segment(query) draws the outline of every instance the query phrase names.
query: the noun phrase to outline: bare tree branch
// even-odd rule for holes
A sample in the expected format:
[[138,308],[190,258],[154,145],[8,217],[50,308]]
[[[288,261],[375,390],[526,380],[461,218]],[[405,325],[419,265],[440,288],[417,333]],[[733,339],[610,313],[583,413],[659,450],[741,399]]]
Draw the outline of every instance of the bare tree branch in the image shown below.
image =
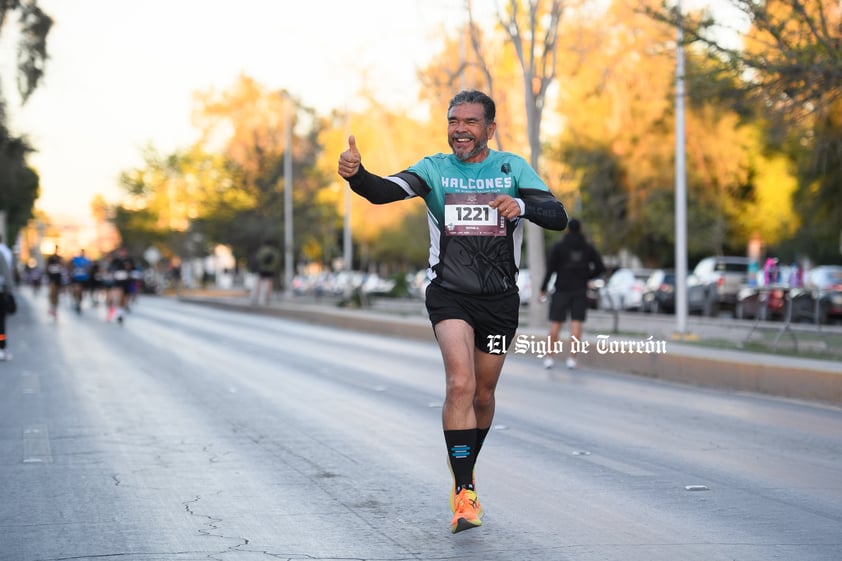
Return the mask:
[[707,50],[710,55],[724,61],[744,79],[744,93],[763,96],[771,106],[783,114],[788,113],[795,118],[805,113],[822,112],[836,101],[842,98],[842,31],[838,6],[831,0],[770,0],[764,3],[745,0],[730,0],[731,7],[743,14],[752,25],[743,38],[745,45],[741,48],[728,47],[720,36],[711,31],[719,24],[712,16],[700,17],[697,13],[685,16],[665,7],[660,11],[644,8],[649,15],[670,25],[683,27],[686,44],[696,44]]

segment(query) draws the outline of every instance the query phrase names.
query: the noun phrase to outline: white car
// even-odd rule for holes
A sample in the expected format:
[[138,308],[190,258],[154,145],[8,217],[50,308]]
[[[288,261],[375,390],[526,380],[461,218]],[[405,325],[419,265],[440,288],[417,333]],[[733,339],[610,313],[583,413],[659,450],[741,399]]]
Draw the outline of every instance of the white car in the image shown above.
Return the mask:
[[651,270],[634,270],[627,268],[620,268],[614,272],[599,293],[600,301],[600,308],[606,310],[640,310],[643,303],[643,295],[646,288],[646,283],[652,272]]

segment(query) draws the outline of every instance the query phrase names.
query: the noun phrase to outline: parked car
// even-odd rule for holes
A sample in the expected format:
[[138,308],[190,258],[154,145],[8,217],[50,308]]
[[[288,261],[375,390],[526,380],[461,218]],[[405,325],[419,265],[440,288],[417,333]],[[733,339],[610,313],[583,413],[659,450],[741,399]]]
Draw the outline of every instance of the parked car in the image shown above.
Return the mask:
[[735,317],[739,319],[753,319],[758,318],[762,320],[784,319],[786,311],[788,287],[784,286],[766,287],[744,286],[738,292],[735,310]]
[[647,279],[651,274],[651,270],[634,270],[627,268],[619,268],[610,277],[603,288],[599,292],[601,309],[615,310],[640,310],[643,302],[642,298]]
[[[675,271],[671,270],[657,269],[652,273],[647,281],[647,285],[644,291],[642,308],[643,312],[660,313],[675,313],[677,304],[676,305],[677,292]],[[688,298],[687,307],[687,313],[706,314],[709,303],[703,299],[692,300]]]
[[834,319],[842,318],[842,266],[825,265],[816,267],[805,273],[804,278],[804,291],[809,297],[802,298],[797,301],[793,301],[793,321],[811,321],[825,324]]
[[741,288],[748,283],[749,258],[745,257],[733,256],[711,256],[703,259],[698,263],[689,277],[687,289],[688,306],[703,310],[704,315],[713,316],[718,314],[720,310],[725,309],[736,310],[737,296]]
[[781,267],[775,267],[775,275],[773,284],[764,286],[765,275],[759,272],[756,279],[749,278],[749,283],[741,288],[737,294],[737,303],[734,315],[739,319],[748,319],[777,320],[786,318],[787,301],[791,298],[796,299],[801,298],[805,295],[799,289],[801,276],[798,269],[792,266],[786,265]]
[[[605,280],[600,277],[588,280],[586,291],[587,304],[589,309],[599,309],[600,303],[600,291],[605,287]],[[554,291],[556,277],[556,273],[552,273],[548,282],[547,290],[550,296]],[[520,277],[518,280],[519,287],[521,283]]]
[[361,285],[361,288],[364,293],[372,295],[388,295],[394,290],[397,283],[395,279],[388,278],[384,278],[375,273],[370,273],[365,275]]
[[647,280],[642,297],[642,311],[649,313],[667,313],[674,312],[675,308],[675,272],[672,270],[658,269],[651,273]]
[[599,308],[600,294],[605,285],[605,280],[602,278],[596,278],[589,281],[587,285],[586,294],[588,305],[589,308],[595,310]]

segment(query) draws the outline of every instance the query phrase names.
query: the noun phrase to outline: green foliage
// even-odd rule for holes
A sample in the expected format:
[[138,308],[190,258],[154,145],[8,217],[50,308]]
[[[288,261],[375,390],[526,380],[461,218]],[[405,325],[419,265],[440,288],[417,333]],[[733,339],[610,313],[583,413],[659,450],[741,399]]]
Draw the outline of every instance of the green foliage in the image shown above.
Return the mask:
[[34,204],[39,192],[39,178],[35,171],[26,164],[26,155],[32,150],[23,139],[10,137],[4,127],[0,126],[0,183],[3,187],[0,191],[0,210],[6,211],[7,231],[8,239],[3,240],[11,245],[17,237],[19,231],[33,215]]
[[157,216],[148,209],[130,210],[119,206],[114,209],[112,221],[120,233],[122,242],[132,255],[140,255],[148,247],[161,245],[166,238],[167,232],[163,231],[156,227]]
[[[211,150],[203,142],[169,155],[160,155],[151,147],[144,150],[144,164],[140,168],[126,171],[121,176],[122,187],[131,199],[129,206],[118,209],[115,223],[123,238],[143,238],[146,243],[163,244],[166,251],[185,256],[205,255],[209,247],[218,244],[227,245],[240,263],[249,264],[260,246],[267,242],[281,248],[285,243],[285,190],[293,189],[293,247],[295,262],[317,260],[326,263],[336,254],[337,231],[341,230],[341,221],[333,205],[319,199],[319,192],[326,186],[326,178],[315,170],[320,148],[317,142],[319,122],[315,119],[305,119],[311,127],[295,126],[289,147],[285,146],[285,107],[277,92],[265,92],[252,80],[242,77],[232,92],[223,95],[221,100],[206,98],[203,105],[205,124],[210,130],[230,120],[234,133],[224,150]],[[287,150],[291,150],[292,184],[287,187],[285,168]],[[253,104],[258,104],[271,114],[255,114]],[[295,108],[304,117],[311,111],[306,108]]]
[[7,5],[16,5],[20,12],[19,24],[20,28],[20,42],[18,48],[18,90],[24,103],[28,100],[42,80],[47,59],[47,36],[53,24],[52,19],[42,11],[35,0],[24,1],[12,0],[6,0]]
[[[703,14],[686,17],[687,57],[688,251],[691,262],[710,253],[744,253],[750,236],[758,232],[768,244],[810,254],[818,261],[837,259],[842,217],[842,79],[838,15],[827,9],[839,4],[829,0],[801,3],[773,0],[765,3],[734,1],[753,20],[744,50],[715,45],[708,31],[712,20]],[[250,258],[263,241],[284,245],[284,190],[294,189],[294,260],[327,264],[341,254],[342,220],[336,195],[335,157],[345,144],[347,122],[320,123],[310,111],[283,92],[269,91],[245,76],[223,96],[207,95],[198,113],[210,139],[220,140],[220,131],[231,132],[222,145],[206,142],[165,157],[154,155],[142,169],[125,174],[124,188],[136,200],[120,217],[127,234],[172,245],[173,251],[196,251],[198,242],[228,244],[240,261]],[[563,125],[558,138],[547,139],[544,156],[559,168],[548,168],[568,194],[578,192],[574,214],[584,221],[589,236],[606,255],[627,249],[651,265],[671,265],[674,258],[674,34],[675,14],[665,8],[654,22],[617,1],[560,38],[571,43],[546,76],[561,72],[558,114]],[[427,257],[427,223],[423,205],[417,200],[400,206],[410,209],[401,221],[394,220],[404,210],[366,207],[364,213],[352,212],[358,263],[424,267]],[[391,172],[412,161],[403,152],[420,153],[433,143],[426,123],[411,123],[374,104],[364,114],[347,117],[359,142],[371,147],[365,158],[372,170]],[[495,88],[509,145],[526,136],[524,119],[513,119],[522,86],[510,84],[514,55],[509,60],[476,51],[465,64]],[[448,97],[459,72],[449,47],[427,77],[425,94],[434,107]],[[293,161],[293,185],[286,185],[283,160],[289,152]],[[295,132],[290,147],[286,138],[289,103]],[[492,34],[476,46],[494,43]],[[490,60],[478,70],[474,60]],[[540,79],[531,85],[542,92]]]
[[[7,212],[8,240],[15,240],[19,231],[33,215],[34,204],[39,194],[39,176],[26,162],[26,157],[32,149],[24,139],[11,136],[6,127],[5,102],[0,95],[0,186],[0,209]],[[53,22],[38,6],[36,0],[0,0],[0,33],[9,14],[16,11],[19,16],[19,26],[21,37],[17,52],[18,64],[18,88],[24,104],[40,83],[44,73],[44,66],[47,59],[46,38]]]
[[427,266],[428,254],[429,229],[426,209],[420,199],[403,203],[413,205],[411,209],[404,217],[404,221],[394,226],[384,229],[381,234],[368,248],[368,256],[371,261],[398,265],[402,269],[412,268],[417,269]]
[[813,151],[800,158],[799,176],[801,181],[801,187],[795,197],[795,203],[800,215],[806,217],[803,226],[796,235],[793,245],[797,248],[811,248],[810,256],[819,263],[842,263],[842,126],[837,122],[828,119],[815,126],[816,137]]
[[628,194],[625,188],[624,172],[622,162],[605,146],[585,146],[575,142],[562,145],[560,159],[568,164],[576,172],[580,199],[578,216],[587,226],[591,240],[599,247],[601,252],[612,254],[626,246],[630,228],[627,218],[628,208]]
[[[839,262],[842,231],[842,65],[842,17],[838,0],[811,0],[804,2],[777,0],[758,2],[730,0],[730,13],[726,13],[727,21],[719,21],[713,12],[677,15],[671,4],[647,12],[657,20],[683,28],[687,45],[705,53],[713,63],[696,76],[688,91],[716,82],[729,84],[718,88],[718,93],[740,116],[760,124],[765,134],[765,154],[756,154],[757,165],[777,161],[780,154],[794,162],[798,187],[791,201],[794,209],[793,221],[780,225],[785,234],[771,240],[777,251],[793,256],[808,256],[818,262]],[[751,24],[737,46],[715,30],[724,24],[726,28],[739,16]],[[770,229],[780,220],[780,213],[764,213],[742,221],[764,220]],[[754,202],[762,195],[755,191],[759,186],[748,181],[747,197]],[[762,209],[750,205],[740,212],[748,214]],[[786,177],[780,184],[781,189],[789,188]]]

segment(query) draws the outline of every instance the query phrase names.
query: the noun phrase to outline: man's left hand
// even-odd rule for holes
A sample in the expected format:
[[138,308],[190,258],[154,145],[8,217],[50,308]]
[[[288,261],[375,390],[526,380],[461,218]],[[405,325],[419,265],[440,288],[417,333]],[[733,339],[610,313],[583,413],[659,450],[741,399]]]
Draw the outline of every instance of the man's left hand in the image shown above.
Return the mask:
[[509,195],[501,194],[488,204],[492,208],[496,208],[501,215],[506,218],[509,219],[515,218],[521,215],[521,208],[517,201]]

